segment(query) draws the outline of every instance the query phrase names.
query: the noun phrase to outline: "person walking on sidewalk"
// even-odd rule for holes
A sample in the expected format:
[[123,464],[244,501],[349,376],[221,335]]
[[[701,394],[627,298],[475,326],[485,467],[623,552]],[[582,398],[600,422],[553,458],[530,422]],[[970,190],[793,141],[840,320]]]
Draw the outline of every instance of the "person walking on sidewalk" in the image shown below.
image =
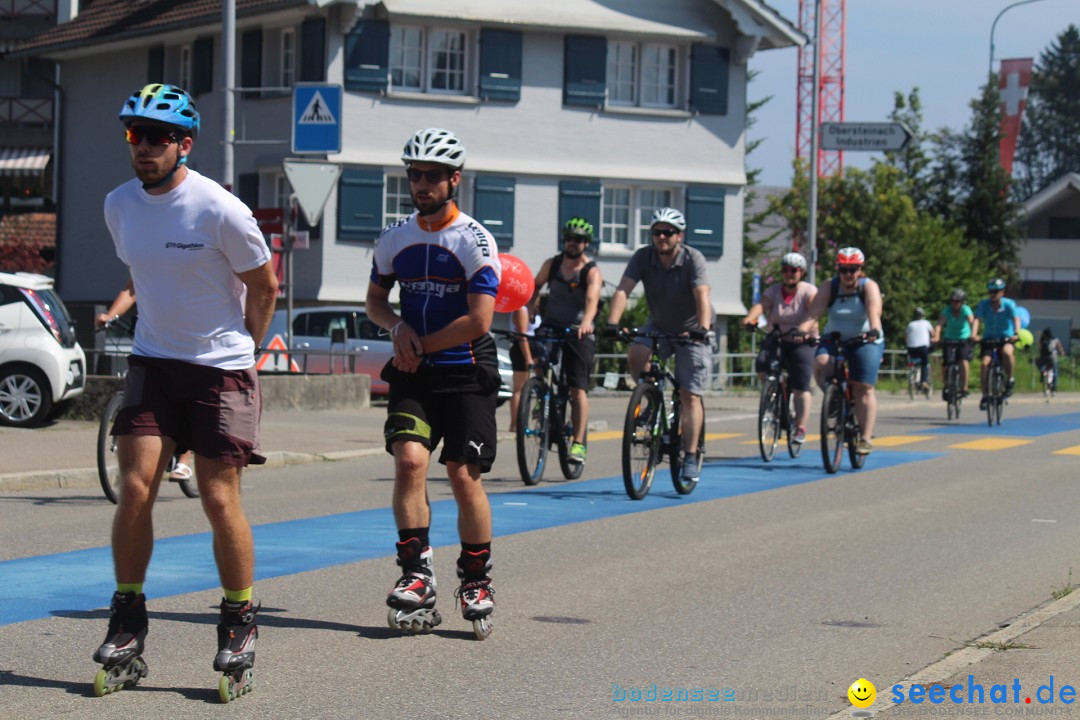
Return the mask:
[[[429,536],[431,516],[425,481],[432,451],[442,441],[439,463],[444,464],[457,505],[461,550],[457,564],[461,610],[481,640],[488,634],[494,605],[490,574],[492,530],[490,503],[480,480],[495,460],[497,433],[495,414],[499,380],[495,342],[489,334],[501,272],[495,240],[477,221],[460,212],[454,200],[466,158],[466,149],[451,131],[427,127],[408,140],[402,155],[416,212],[384,229],[376,245],[366,304],[368,317],[391,334],[395,351],[381,375],[390,384],[384,438],[396,465],[392,503],[398,532],[397,561],[404,572],[388,596],[389,624],[407,632],[428,631],[442,621],[435,608],[436,582]],[[390,305],[390,293],[396,283],[400,286],[400,315]]]
[[572,407],[571,415],[574,437],[568,455],[568,461],[579,465],[584,463],[586,458],[585,439],[589,413],[588,398],[589,381],[596,349],[595,338],[595,323],[603,281],[600,269],[586,253],[593,238],[593,225],[583,218],[573,216],[565,225],[563,232],[563,249],[559,254],[544,262],[535,278],[535,290],[529,305],[531,315],[535,315],[541,289],[547,284],[549,290],[540,333],[546,328],[557,332],[569,327],[576,327],[576,333],[563,344],[562,361],[568,382]]
[[252,600],[254,557],[252,534],[240,501],[240,477],[243,466],[265,462],[259,451],[258,432],[261,405],[254,356],[271,320],[278,292],[270,252],[250,210],[228,191],[185,165],[200,128],[200,117],[189,94],[175,85],[153,83],[130,96],[120,111],[135,177],[107,195],[103,212],[119,258],[130,270],[126,291],[141,307],[125,382],[124,404],[114,422],[122,485],[111,534],[117,586],[112,602],[108,636],[94,657],[107,668],[128,663],[142,652],[148,625],[143,586],[153,544],[152,509],[165,466],[176,447],[193,449],[202,506],[211,525],[215,558],[224,592],[218,629],[219,649],[213,667],[227,673],[241,672],[253,666],[256,630]]

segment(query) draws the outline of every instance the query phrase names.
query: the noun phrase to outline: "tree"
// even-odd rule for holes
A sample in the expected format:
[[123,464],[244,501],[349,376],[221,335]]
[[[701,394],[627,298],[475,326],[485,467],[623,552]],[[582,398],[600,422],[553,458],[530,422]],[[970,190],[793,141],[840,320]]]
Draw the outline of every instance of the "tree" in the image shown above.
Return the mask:
[[931,202],[931,184],[930,173],[931,159],[923,149],[928,137],[922,130],[923,119],[919,88],[915,87],[906,97],[900,92],[894,93],[894,107],[889,117],[891,121],[904,123],[914,136],[901,151],[885,153],[885,164],[901,170],[903,183],[917,208],[927,208]]
[[1015,192],[1020,199],[1030,197],[1068,173],[1080,170],[1080,29],[1070,24],[1042,54],[1033,69],[1022,128],[1018,139],[1016,183]]

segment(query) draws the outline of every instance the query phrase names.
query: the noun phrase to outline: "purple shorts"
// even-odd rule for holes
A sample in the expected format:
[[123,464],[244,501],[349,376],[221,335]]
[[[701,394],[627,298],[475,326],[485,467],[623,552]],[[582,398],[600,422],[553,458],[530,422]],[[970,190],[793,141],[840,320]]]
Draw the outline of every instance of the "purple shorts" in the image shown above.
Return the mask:
[[123,404],[115,418],[112,435],[166,436],[175,441],[178,450],[192,450],[198,455],[238,467],[266,463],[259,449],[259,426],[261,414],[261,396],[255,369],[228,370],[174,360],[131,355],[128,360],[129,369],[126,377]]

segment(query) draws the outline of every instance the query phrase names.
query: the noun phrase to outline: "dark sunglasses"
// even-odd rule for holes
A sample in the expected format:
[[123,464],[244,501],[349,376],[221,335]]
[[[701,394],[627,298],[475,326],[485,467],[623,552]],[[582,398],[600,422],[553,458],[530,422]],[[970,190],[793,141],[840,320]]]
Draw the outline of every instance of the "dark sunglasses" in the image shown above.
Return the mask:
[[663,237],[667,238],[678,234],[678,230],[664,229],[652,229],[651,233],[653,237]]
[[838,269],[838,273],[845,274],[856,273],[861,270],[861,266],[843,266]]
[[586,243],[590,242],[590,238],[585,236],[577,235],[571,235],[569,234],[564,236],[564,242]]
[[128,143],[137,147],[145,139],[148,144],[153,146],[158,145],[165,146],[174,142],[179,143],[180,141],[179,135],[174,131],[163,128],[144,126],[135,126],[126,128],[125,138]]
[[801,268],[798,268],[794,266],[782,266],[781,271],[786,273],[787,272],[796,272]]
[[424,170],[409,168],[407,174],[409,181],[413,183],[418,183],[422,178],[426,180],[428,184],[437,184],[441,182],[447,174],[445,170],[440,169]]

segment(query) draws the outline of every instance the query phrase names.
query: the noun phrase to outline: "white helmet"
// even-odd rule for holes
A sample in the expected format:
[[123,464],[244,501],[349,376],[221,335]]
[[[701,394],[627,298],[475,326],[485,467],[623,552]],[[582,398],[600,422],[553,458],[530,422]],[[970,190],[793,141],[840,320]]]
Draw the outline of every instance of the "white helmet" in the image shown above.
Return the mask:
[[445,165],[459,171],[465,164],[466,152],[465,147],[455,135],[450,131],[438,128],[427,128],[417,132],[405,145],[401,159],[407,165],[414,162],[429,162]]
[[654,226],[658,223],[667,223],[677,228],[680,232],[684,232],[686,228],[686,221],[682,212],[670,207],[664,207],[654,211],[651,218],[650,227]]
[[791,252],[784,255],[781,260],[781,265],[785,266],[798,268],[804,271],[807,271],[807,264],[806,260],[802,254],[795,252]]

